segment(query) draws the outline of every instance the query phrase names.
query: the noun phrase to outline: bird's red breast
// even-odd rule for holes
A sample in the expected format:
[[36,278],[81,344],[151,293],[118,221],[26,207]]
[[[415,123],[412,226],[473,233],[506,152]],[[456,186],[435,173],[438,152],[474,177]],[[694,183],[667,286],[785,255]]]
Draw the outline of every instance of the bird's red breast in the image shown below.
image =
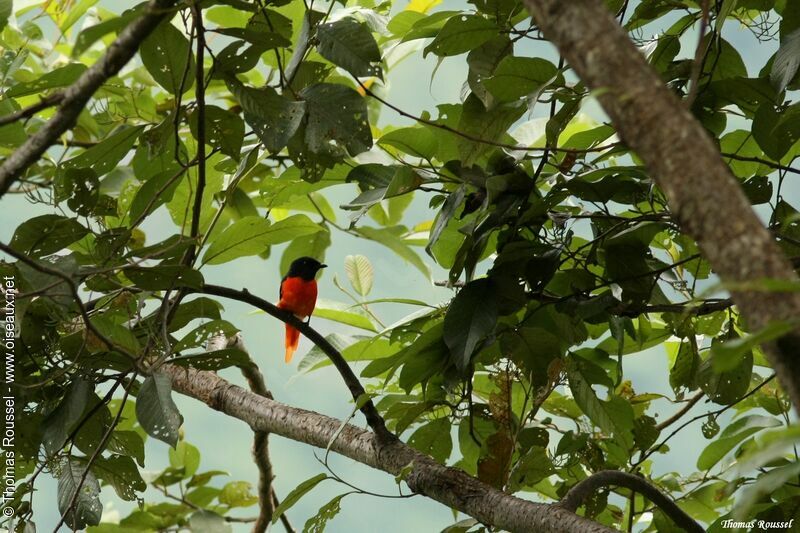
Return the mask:
[[313,312],[317,297],[317,284],[316,280],[305,280],[300,277],[290,277],[286,276],[283,280],[281,284],[279,308],[290,311],[299,317],[304,318],[310,316]]
[[[290,311],[301,319],[309,316],[313,313],[317,296],[317,284],[314,279],[306,280],[298,276],[286,276],[282,281],[280,289],[280,299],[277,307]],[[290,362],[294,353],[298,347],[300,334],[298,330],[286,323],[285,346],[285,362]]]

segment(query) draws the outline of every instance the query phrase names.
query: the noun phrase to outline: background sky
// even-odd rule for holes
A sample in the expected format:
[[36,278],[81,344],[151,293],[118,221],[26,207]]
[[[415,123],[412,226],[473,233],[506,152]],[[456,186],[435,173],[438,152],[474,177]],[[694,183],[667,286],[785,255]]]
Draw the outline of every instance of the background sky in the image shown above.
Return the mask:
[[[258,363],[276,400],[343,419],[353,410],[350,396],[339,375],[331,367],[297,377],[296,365],[310,346],[304,338],[292,364],[283,364],[283,324],[240,303],[223,300],[224,318],[239,327],[251,354]],[[434,303],[447,301],[452,295],[450,290],[433,286],[420,272],[378,244],[336,232],[325,260],[328,265],[320,281],[320,296],[327,299],[346,301],[346,297],[331,283],[334,276],[346,283],[343,264],[346,254],[367,255],[375,269],[375,284],[370,298],[406,297]],[[185,419],[185,439],[202,450],[201,470],[223,470],[230,473],[229,481],[244,480],[257,484],[257,473],[250,456],[252,433],[246,424],[211,410],[206,405],[176,394],[175,399]],[[438,531],[456,521],[450,509],[426,498],[390,499],[355,494],[342,500],[342,510],[327,529],[334,532],[372,531],[379,526],[382,532]],[[387,76],[387,100],[416,116],[426,110],[435,115],[436,104],[458,102],[467,70],[464,55],[448,58],[436,69],[437,58],[416,54],[395,67]],[[256,257],[244,258],[218,266],[204,266],[203,273],[207,282],[248,290],[275,302],[282,272],[277,271],[283,247],[274,247],[267,262]],[[282,498],[302,481],[323,471],[311,447],[272,435],[270,445],[277,494]],[[625,371],[637,392],[653,392],[672,396],[664,348],[659,347],[625,358]],[[669,454],[654,456],[654,473],[695,471],[694,459],[707,442],[701,435],[699,422],[684,430]],[[397,494],[393,477],[331,454],[330,466],[346,481],[375,493]],[[725,37],[740,50],[753,77],[774,51],[776,43],[758,44],[750,33],[730,20],[725,27]],[[0,239],[8,243],[16,226],[27,218],[50,212],[45,206],[30,204],[24,197],[7,195],[0,205]],[[298,502],[288,514],[297,530],[330,498],[349,489],[327,480]],[[37,484],[35,519],[41,531],[50,531],[58,519],[54,479],[40,478]],[[173,224],[163,208],[143,226],[150,242],[156,242],[173,231]],[[149,438],[146,447],[146,469],[156,472],[167,465],[167,445]],[[427,206],[427,198],[419,193],[403,221],[407,227],[436,216]],[[120,501],[111,489],[102,490],[107,519],[126,515],[132,504]],[[516,49],[516,55],[556,58],[551,45],[521,40]],[[407,305],[379,304],[373,310],[388,324],[415,310]],[[354,197],[354,190],[349,186],[326,192],[334,207]],[[316,318],[312,324],[323,333],[348,333],[341,325]],[[411,124],[409,120],[385,108],[378,124]],[[469,10],[472,6],[462,1],[446,0],[435,10]],[[688,35],[680,57],[693,57],[696,37]],[[605,120],[597,105],[589,101],[583,111],[597,120]],[[226,369],[220,375],[238,384],[246,385],[236,369]],[[658,27],[646,27],[645,36],[656,35],[670,24],[663,20]],[[661,419],[667,417],[677,409],[662,401]],[[701,401],[692,412],[696,415],[714,407]],[[446,273],[431,263],[435,279],[446,279]],[[99,4],[118,11],[120,3],[106,0]],[[240,516],[255,516],[255,508],[242,510]],[[363,417],[359,414],[352,422],[364,427]],[[157,496],[150,488],[145,500],[152,501]],[[797,194],[796,186],[790,185],[785,194]],[[248,531],[248,526],[234,525],[234,531]],[[406,6],[404,0],[398,0],[398,9]],[[533,117],[543,113],[544,109],[534,110]],[[17,1],[15,9],[26,3]],[[340,213],[340,221],[348,215]]]

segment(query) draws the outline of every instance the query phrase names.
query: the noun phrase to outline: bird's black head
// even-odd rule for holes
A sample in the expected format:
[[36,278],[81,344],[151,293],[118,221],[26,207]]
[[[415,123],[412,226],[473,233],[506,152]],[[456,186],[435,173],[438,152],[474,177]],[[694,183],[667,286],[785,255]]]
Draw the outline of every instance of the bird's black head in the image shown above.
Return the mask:
[[286,277],[300,277],[305,280],[313,280],[319,270],[326,267],[327,265],[321,263],[315,259],[310,257],[300,257],[292,262]]

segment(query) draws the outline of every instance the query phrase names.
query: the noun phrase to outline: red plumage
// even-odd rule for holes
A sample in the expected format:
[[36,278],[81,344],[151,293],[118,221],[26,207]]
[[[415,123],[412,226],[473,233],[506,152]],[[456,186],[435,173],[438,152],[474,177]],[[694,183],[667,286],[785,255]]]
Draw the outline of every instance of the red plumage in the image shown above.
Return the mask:
[[[282,280],[280,288],[280,299],[277,307],[291,312],[300,319],[310,317],[314,310],[317,298],[317,284],[315,278],[317,271],[326,266],[311,258],[303,257],[293,262],[288,273]],[[287,324],[285,328],[285,361],[289,363],[298,346],[300,333],[297,329]]]

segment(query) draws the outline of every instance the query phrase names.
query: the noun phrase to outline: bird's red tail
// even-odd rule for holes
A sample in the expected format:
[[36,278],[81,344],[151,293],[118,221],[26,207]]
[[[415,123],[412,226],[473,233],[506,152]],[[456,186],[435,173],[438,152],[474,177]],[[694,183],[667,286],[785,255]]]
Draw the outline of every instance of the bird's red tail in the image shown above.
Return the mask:
[[285,362],[288,363],[291,361],[292,357],[298,346],[299,342],[300,332],[296,329],[288,324],[286,324],[285,329]]

